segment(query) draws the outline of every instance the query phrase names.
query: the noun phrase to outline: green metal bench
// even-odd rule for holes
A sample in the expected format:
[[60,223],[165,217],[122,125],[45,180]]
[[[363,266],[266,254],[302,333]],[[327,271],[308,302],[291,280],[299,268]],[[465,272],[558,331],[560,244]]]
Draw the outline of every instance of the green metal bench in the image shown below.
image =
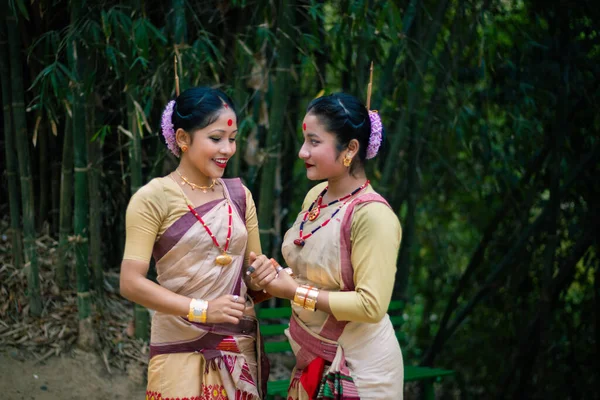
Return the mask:
[[[265,351],[267,354],[291,352],[291,347],[287,339],[273,341],[268,339],[283,335],[288,326],[287,322],[291,316],[291,307],[280,307],[278,308],[261,308],[258,312],[258,317],[261,322],[261,332],[265,340]],[[424,398],[427,400],[435,400],[434,383],[440,381],[444,376],[453,375],[455,371],[434,368],[411,366],[405,366],[404,371],[404,382],[422,381],[424,384]],[[269,381],[267,392],[267,399],[273,399],[277,396],[286,397],[290,380],[285,380]],[[398,329],[401,325],[403,321],[401,316],[390,315],[390,319],[398,335]],[[402,309],[402,301],[391,301],[388,312],[398,311]],[[286,323],[268,323],[264,320],[286,320]]]

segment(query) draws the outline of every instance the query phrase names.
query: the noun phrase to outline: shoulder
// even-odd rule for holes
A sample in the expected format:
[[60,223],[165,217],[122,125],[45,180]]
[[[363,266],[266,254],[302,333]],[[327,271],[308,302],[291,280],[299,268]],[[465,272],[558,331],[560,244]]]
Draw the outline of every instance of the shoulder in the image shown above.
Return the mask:
[[306,196],[305,197],[302,207],[303,211],[305,209],[314,201],[327,185],[326,181],[318,184],[309,190]]
[[388,218],[393,221],[389,222],[397,222],[399,225],[399,221],[397,216],[388,204],[379,201],[371,200],[359,204],[356,206],[355,213],[356,217],[368,219],[381,220]]
[[169,178],[155,178],[137,190],[132,196],[131,200],[138,199],[148,199],[159,198],[164,197],[165,185],[165,179]]
[[378,201],[372,200],[361,203],[357,205],[352,219],[352,230],[354,234],[359,234],[363,231],[377,237],[391,235],[398,237],[398,240],[401,236],[401,225],[397,216],[388,204]]
[[166,207],[165,192],[166,184],[167,184],[166,180],[171,178],[155,178],[137,190],[137,192],[133,194],[130,200],[128,210],[135,208],[146,207],[151,207],[157,209],[162,209]]
[[242,182],[241,178],[237,177],[235,178],[231,178],[221,179],[223,185],[227,187],[228,190],[233,197],[243,197],[241,196],[247,197],[249,192],[247,188]]

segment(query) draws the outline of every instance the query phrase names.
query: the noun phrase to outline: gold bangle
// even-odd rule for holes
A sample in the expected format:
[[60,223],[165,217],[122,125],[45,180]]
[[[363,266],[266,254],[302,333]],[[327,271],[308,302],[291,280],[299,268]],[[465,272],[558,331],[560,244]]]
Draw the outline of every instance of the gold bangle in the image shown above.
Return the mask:
[[316,311],[316,306],[318,298],[319,290],[315,288],[310,288],[312,289],[308,291],[306,302],[306,306],[304,308],[311,311]]
[[308,296],[308,291],[307,287],[304,286],[306,285],[300,285],[296,290],[293,301],[293,304],[300,307],[303,307],[307,294]]
[[300,285],[297,289],[294,297],[293,304],[304,309],[312,311],[316,311],[316,307],[319,291],[319,289],[306,285]]
[[188,320],[194,322],[206,323],[207,319],[208,301],[199,299],[191,299],[190,306],[188,316]]

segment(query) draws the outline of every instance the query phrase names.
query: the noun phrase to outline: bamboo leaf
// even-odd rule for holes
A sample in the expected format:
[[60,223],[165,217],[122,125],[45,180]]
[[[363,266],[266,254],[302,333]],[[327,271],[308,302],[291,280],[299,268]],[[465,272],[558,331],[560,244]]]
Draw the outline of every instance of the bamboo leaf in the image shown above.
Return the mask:
[[[152,132],[152,131],[149,124],[145,114],[142,108],[139,103],[135,100],[132,99],[133,103],[134,104],[138,114],[138,120],[140,120],[143,122],[143,126],[145,126],[149,134],[153,133]],[[140,137],[142,134],[142,129],[140,129]]]
[[248,55],[252,56],[254,55],[253,53],[248,46],[244,41],[238,38],[238,42],[242,47],[244,50]]
[[73,74],[71,72],[63,63],[57,62],[56,63],[56,64],[61,71],[68,77],[70,81],[74,82],[77,81],[77,80]]
[[143,67],[142,68],[146,69],[148,65],[148,60],[145,58],[141,56],[137,57],[136,58],[132,64],[129,69],[130,71],[133,70],[136,65],[139,64]]
[[34,80],[30,87],[29,86],[28,90],[31,90],[35,88],[38,83],[42,80],[55,69],[56,65],[56,63],[52,63],[43,69]]
[[128,138],[133,139],[133,135],[130,130],[125,129],[122,125],[118,125],[117,129],[128,137]]
[[[29,20],[29,15],[26,7],[24,3],[24,0],[11,0],[16,2],[17,7],[23,16],[28,22]],[[16,11],[14,8],[14,2],[13,5],[13,10]]]
[[93,136],[91,139],[93,143],[95,140],[100,140],[101,143],[103,143],[106,136],[111,134],[112,130],[112,129],[110,125],[103,125]]
[[32,141],[34,147],[36,147],[37,143],[37,138],[39,130],[40,123],[42,119],[42,118],[41,114],[38,114],[36,118]]
[[108,14],[104,11],[102,11],[101,14],[101,18],[102,28],[104,35],[107,40],[110,39],[112,32],[112,28],[110,23]]
[[155,39],[159,41],[163,44],[167,44],[167,39],[151,22],[146,20],[146,24],[148,29],[155,35]]

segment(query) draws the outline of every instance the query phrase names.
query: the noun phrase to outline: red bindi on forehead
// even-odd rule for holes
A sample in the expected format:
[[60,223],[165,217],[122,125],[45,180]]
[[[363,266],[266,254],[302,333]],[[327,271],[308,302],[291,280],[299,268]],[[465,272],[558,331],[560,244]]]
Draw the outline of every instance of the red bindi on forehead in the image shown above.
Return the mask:
[[232,126],[233,122],[233,121],[232,119],[228,119],[227,124],[228,126]]
[[306,131],[306,123],[303,123],[303,130]]

